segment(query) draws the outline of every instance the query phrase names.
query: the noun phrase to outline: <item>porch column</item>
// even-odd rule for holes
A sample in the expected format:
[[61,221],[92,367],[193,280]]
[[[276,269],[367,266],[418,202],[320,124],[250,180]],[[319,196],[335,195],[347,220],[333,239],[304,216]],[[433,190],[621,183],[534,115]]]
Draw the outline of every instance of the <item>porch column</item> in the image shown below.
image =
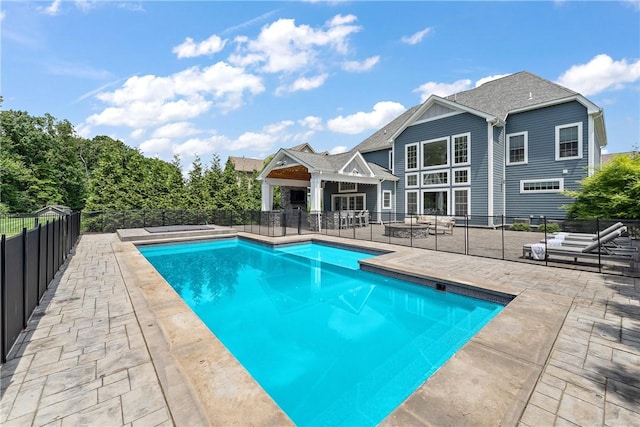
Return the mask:
[[319,213],[321,210],[321,201],[322,193],[321,184],[321,180],[320,176],[316,175],[312,175],[310,182],[310,213]]
[[268,182],[262,181],[262,189],[261,196],[262,194],[261,203],[261,211],[271,211],[273,208],[273,188]]
[[309,221],[310,229],[317,232],[320,232],[322,227],[321,210],[322,191],[321,184],[321,179],[319,175],[312,175],[310,181],[310,206]]

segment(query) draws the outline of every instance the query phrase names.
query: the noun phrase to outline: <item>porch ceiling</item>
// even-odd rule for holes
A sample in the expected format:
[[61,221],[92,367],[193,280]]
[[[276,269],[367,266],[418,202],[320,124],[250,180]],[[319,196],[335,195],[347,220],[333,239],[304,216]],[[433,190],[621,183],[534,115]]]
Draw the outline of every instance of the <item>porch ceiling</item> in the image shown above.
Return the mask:
[[282,179],[300,180],[305,181],[310,181],[311,175],[306,167],[301,165],[297,165],[291,167],[273,170],[268,174],[267,178]]

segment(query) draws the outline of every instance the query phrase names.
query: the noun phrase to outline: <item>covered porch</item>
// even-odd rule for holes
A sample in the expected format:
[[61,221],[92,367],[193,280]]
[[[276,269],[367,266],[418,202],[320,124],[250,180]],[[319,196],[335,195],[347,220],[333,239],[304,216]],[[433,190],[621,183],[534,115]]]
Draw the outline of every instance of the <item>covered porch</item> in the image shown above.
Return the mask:
[[387,172],[382,176],[374,172],[370,166],[358,152],[331,156],[326,154],[306,153],[295,153],[288,150],[280,150],[258,178],[262,181],[262,199],[261,210],[265,216],[280,215],[281,210],[274,210],[274,189],[280,186],[282,210],[302,209],[308,213],[309,228],[314,231],[321,231],[324,227],[333,229],[368,226],[370,221],[369,211],[380,212],[382,208],[382,183],[394,176]]

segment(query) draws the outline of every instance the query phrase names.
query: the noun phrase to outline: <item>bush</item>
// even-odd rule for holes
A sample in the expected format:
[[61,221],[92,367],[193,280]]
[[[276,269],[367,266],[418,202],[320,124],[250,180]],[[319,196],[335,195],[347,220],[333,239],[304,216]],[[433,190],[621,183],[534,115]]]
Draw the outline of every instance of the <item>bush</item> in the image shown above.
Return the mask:
[[530,225],[526,223],[515,223],[511,225],[510,229],[514,231],[530,231]]
[[543,224],[538,226],[538,231],[541,232],[552,233],[559,232],[560,228],[559,224],[555,223],[547,223],[546,226]]

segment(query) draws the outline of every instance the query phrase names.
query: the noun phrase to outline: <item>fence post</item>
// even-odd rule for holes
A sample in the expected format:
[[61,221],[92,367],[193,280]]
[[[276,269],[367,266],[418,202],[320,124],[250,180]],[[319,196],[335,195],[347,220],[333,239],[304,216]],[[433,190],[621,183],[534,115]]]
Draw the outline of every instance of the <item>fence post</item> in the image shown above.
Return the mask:
[[502,214],[501,217],[501,226],[502,244],[502,260],[506,259],[505,258],[505,249],[504,230],[504,214]]
[[302,234],[301,233],[302,219],[302,209],[300,208],[298,208],[298,235]]
[[602,272],[601,253],[600,230],[599,218],[596,218],[596,234],[598,242],[598,269],[599,273],[603,273]]
[[2,305],[0,312],[2,316],[2,327],[0,331],[0,355],[1,363],[6,363],[6,339],[8,332],[7,330],[8,326],[7,322],[8,320],[7,308],[6,273],[6,235],[2,233],[0,243],[0,270],[2,274],[0,274],[0,287],[1,297],[0,301]]
[[23,275],[22,280],[23,296],[23,328],[27,327],[28,315],[29,317],[28,308],[28,300],[27,295],[28,291],[27,286],[28,283],[27,278],[28,271],[27,270],[27,230],[25,226],[22,231],[21,236],[23,245],[22,258],[22,271]]
[[469,255],[469,214],[465,215],[465,255]]
[[41,240],[42,226],[40,223],[38,226],[38,231],[37,258],[37,278],[38,300],[38,305],[43,294],[40,293],[41,271]]

